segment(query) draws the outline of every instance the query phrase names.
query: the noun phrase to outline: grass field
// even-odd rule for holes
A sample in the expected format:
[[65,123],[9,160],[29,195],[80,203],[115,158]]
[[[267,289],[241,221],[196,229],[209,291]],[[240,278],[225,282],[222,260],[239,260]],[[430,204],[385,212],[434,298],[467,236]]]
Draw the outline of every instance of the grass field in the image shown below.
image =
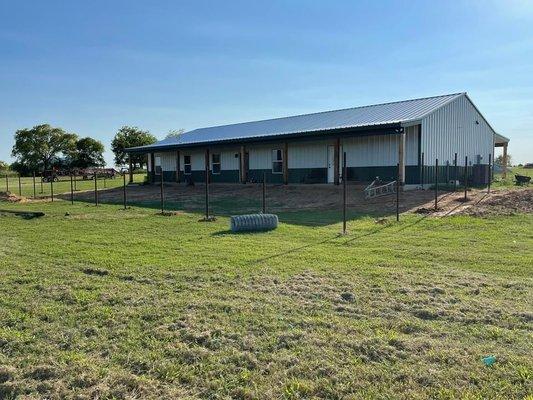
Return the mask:
[[[19,181],[17,176],[9,176],[6,181],[6,176],[0,176],[0,192],[8,190],[14,194],[32,198],[34,194],[33,177],[22,177],[20,181],[20,192],[19,189]],[[38,199],[51,196],[52,186],[50,182],[41,182],[40,178],[36,176],[35,185],[35,194]],[[54,195],[66,193],[70,193],[71,188],[70,177],[60,177],[58,182],[53,182],[53,187]],[[99,178],[97,181],[97,186],[99,190],[106,188],[114,188],[123,186],[123,179],[121,175],[117,175],[115,179],[107,179]],[[94,190],[94,180],[84,180],[78,176],[73,185],[77,192],[79,191]],[[134,182],[139,183],[143,182],[146,174],[134,174]]]
[[[463,216],[438,218],[404,215],[400,223],[375,224],[373,218],[360,216],[348,223],[349,235],[339,235],[340,224],[311,226],[305,222],[319,212],[293,212],[289,223],[272,232],[234,235],[228,232],[227,217],[212,223],[199,223],[200,214],[187,213],[166,217],[147,207],[122,210],[116,205],[95,206],[58,200],[54,203],[0,204],[1,209],[45,211],[45,217],[28,219],[8,213],[0,214],[0,398],[206,398],[210,399],[393,398],[445,399],[530,398],[533,393],[533,214],[486,218]],[[482,357],[496,355],[496,364],[484,366]]]

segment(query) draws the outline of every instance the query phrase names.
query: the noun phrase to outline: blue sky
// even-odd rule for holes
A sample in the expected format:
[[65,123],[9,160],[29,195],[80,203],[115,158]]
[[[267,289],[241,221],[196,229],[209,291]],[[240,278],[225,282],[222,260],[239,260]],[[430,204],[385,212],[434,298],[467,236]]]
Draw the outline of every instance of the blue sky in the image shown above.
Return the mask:
[[496,130],[511,138],[510,151],[515,162],[533,162],[533,2],[524,0],[490,1],[248,1],[167,1],[0,1],[0,160],[9,160],[15,130],[47,122],[80,135],[98,138],[106,145],[106,160],[111,163],[110,140],[122,125],[136,125],[161,138],[171,129],[190,129],[213,125],[335,109],[403,99],[466,91]]

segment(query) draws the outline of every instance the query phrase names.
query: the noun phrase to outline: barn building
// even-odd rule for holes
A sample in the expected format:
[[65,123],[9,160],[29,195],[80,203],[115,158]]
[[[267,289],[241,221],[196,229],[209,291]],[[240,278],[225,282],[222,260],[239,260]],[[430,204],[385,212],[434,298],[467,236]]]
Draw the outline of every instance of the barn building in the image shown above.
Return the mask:
[[204,182],[207,168],[211,182],[237,183],[258,182],[265,176],[268,183],[291,184],[324,183],[338,184],[342,179],[343,156],[346,155],[347,181],[369,182],[378,176],[383,180],[398,180],[409,188],[434,181],[435,161],[439,160],[438,178],[441,183],[449,179],[456,159],[458,167],[464,166],[466,156],[471,178],[484,184],[488,177],[489,154],[493,160],[494,146],[502,146],[506,155],[508,139],[496,133],[465,92],[445,95],[287,117],[197,129],[145,146],[126,149],[130,153],[147,153],[149,178],[153,182],[160,182],[162,176],[165,182]]

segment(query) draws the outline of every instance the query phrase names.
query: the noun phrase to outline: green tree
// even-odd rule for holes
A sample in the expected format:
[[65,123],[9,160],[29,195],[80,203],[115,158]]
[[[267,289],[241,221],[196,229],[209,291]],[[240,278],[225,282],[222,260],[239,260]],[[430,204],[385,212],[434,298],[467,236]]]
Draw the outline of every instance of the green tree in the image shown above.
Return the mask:
[[0,171],[7,171],[9,168],[9,164],[1,160],[0,161]]
[[[136,127],[124,126],[117,132],[111,144],[112,150],[115,156],[115,163],[118,165],[125,165],[128,159],[125,150],[126,148],[143,146],[155,143],[157,139],[147,131],[143,131]],[[145,160],[145,155],[141,154],[131,154],[131,160],[134,166],[137,166],[142,169],[146,161]]]
[[34,126],[32,129],[24,129],[18,130],[15,134],[15,143],[12,149],[12,156],[17,158],[17,165],[23,166],[24,169],[35,171],[40,169],[45,170],[49,168],[53,160],[61,154],[65,155],[73,150],[77,139],[77,135],[65,132],[63,129],[51,126],[47,124]]
[[96,167],[100,167],[105,165],[105,161],[103,156],[104,146],[100,141],[89,137],[85,137],[77,141],[75,145],[75,149],[69,154],[70,164],[71,167],[81,168]]
[[[503,166],[504,161],[503,159],[503,155],[499,155],[494,161],[495,164],[498,165]],[[507,154],[507,166],[511,166],[511,155],[509,154]]]

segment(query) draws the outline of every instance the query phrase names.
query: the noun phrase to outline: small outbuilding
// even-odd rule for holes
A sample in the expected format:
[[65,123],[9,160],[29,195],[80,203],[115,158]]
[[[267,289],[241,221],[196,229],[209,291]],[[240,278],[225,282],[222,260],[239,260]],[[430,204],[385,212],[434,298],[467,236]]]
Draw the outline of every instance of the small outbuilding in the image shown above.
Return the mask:
[[379,175],[381,180],[394,180],[398,177],[402,184],[413,187],[434,181],[435,163],[438,158],[438,181],[443,182],[450,179],[450,169],[456,164],[460,167],[465,166],[465,157],[472,176],[484,183],[488,180],[489,157],[494,158],[494,146],[503,146],[505,155],[509,139],[496,133],[465,92],[438,96],[258,121],[196,129],[146,146],[126,149],[130,153],[147,153],[149,178],[153,182],[160,182],[161,178],[166,182],[204,182],[207,168],[211,182],[239,183],[260,182],[265,175],[268,183],[291,184],[326,183],[337,184],[342,180],[342,163],[346,155],[347,181],[369,182]]

